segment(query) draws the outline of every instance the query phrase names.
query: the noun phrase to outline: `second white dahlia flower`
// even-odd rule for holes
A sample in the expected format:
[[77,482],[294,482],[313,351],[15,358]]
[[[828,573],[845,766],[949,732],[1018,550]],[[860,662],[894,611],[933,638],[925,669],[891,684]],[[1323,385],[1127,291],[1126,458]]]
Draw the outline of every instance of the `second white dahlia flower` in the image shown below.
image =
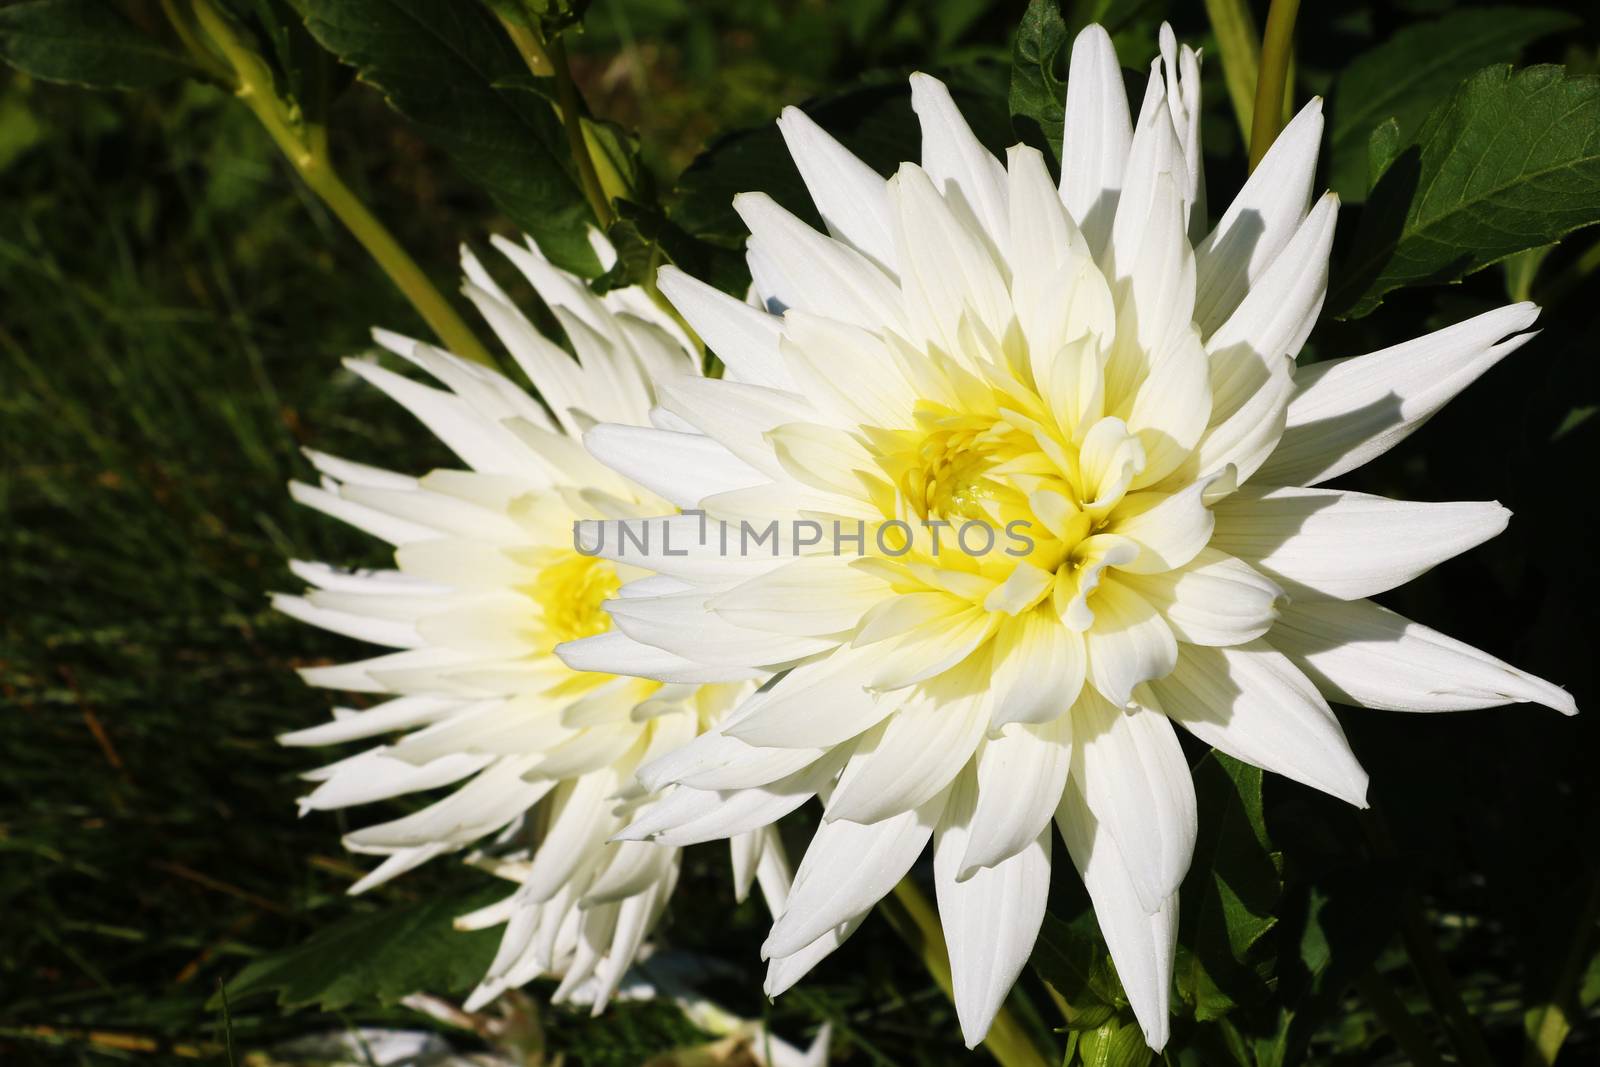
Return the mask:
[[[465,291],[539,391],[544,405],[495,371],[381,330],[376,340],[444,385],[436,389],[367,361],[347,360],[349,368],[413,413],[466,466],[414,477],[311,452],[321,485],[292,484],[294,498],[394,545],[395,569],[356,572],[305,561],[290,565],[313,589],[301,596],[276,596],[277,608],[313,625],[395,650],[372,659],[301,671],[306,682],[382,700],[364,710],[338,709],[332,722],[283,736],[285,744],[323,746],[405,734],[309,774],[318,786],[300,802],[304,810],[341,809],[410,794],[449,791],[411,814],[350,832],[346,847],[385,859],[350,891],[363,891],[437,856],[493,839],[498,848],[478,862],[518,884],[514,894],[457,925],[507,925],[499,951],[468,1009],[544,974],[563,977],[557,1000],[575,995],[602,1008],[666,904],[678,876],[679,850],[609,840],[648,798],[633,776],[639,764],[684,745],[753,687],[754,669],[711,671],[712,685],[684,684],[670,656],[659,653],[653,680],[575,672],[551,653],[557,644],[610,631],[604,603],[634,571],[575,551],[571,527],[577,519],[654,514],[670,506],[663,498],[593,461],[578,439],[597,420],[645,425],[654,400],[653,379],[699,374],[699,357],[678,326],[638,288],[616,290],[601,298],[528,247],[495,240],[559,320],[579,359],[539,334],[472,255],[464,252]],[[733,842],[737,893],[742,896],[758,873],[769,895],[786,889],[787,869],[771,830],[759,829]],[[615,259],[610,246],[596,237],[602,261]]]
[[570,665],[656,677],[650,654],[784,673],[697,741],[641,769],[646,787],[678,786],[641,814],[626,836],[677,845],[750,831],[819,794],[826,811],[764,948],[774,995],[840,944],[929,844],[964,1037],[978,1042],[1030,953],[1046,903],[1054,822],[1084,883],[1148,1044],[1165,1044],[1179,890],[1196,840],[1196,796],[1175,726],[1231,755],[1362,806],[1368,783],[1327,701],[1401,710],[1450,710],[1532,700],[1572,713],[1566,692],[1367,600],[1500,533],[1508,513],[1495,502],[1412,503],[1316,486],[1390,449],[1487,368],[1527,340],[1537,309],[1519,303],[1383,351],[1296,370],[1295,358],[1323,303],[1337,199],[1311,197],[1322,116],[1315,100],[1293,120],[1212,231],[1206,233],[1199,162],[1198,59],[1167,31],[1134,122],[1109,36],[1091,26],[1072,48],[1059,187],[1038,152],[1018,145],[1002,164],[978,143],[938,80],[912,76],[923,158],[885,181],[793,108],[779,124],[829,234],[819,233],[759,193],[734,202],[751,231],[748,260],[764,310],[728,298],[668,268],[660,287],[728,367],[731,381],[685,375],[659,386],[670,421],[654,429],[599,427],[587,435],[593,454],[703,516],[681,515],[606,533],[606,556],[657,572],[608,603],[623,636],[580,640],[557,651]]

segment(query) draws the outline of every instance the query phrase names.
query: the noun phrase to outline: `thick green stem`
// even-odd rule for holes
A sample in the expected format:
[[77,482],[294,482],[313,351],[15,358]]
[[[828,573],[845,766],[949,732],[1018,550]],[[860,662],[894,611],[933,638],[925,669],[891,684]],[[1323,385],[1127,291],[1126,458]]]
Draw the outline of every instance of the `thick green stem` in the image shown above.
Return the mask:
[[614,218],[610,203],[601,185],[583,128],[583,111],[576,87],[573,81],[563,42],[558,35],[546,44],[546,51],[554,70],[561,116],[583,193],[602,229],[608,228]]
[[[936,910],[908,876],[900,881],[893,890],[895,908],[884,901],[882,907],[892,926],[919,956],[930,975],[945,995],[953,1001],[953,982],[947,947]],[[1045,1061],[1013,1015],[1003,1005],[997,1013],[983,1042],[984,1046],[1003,1067],[1047,1067]]]
[[336,173],[318,128],[299,125],[291,118],[289,106],[275,93],[271,74],[264,61],[241,42],[230,25],[209,0],[191,0],[201,28],[232,67],[236,95],[253,112],[299,176],[379,264],[449,350],[462,357],[493,367],[492,357],[405,250]]
[[1358,989],[1383,1026],[1394,1039],[1413,1067],[1442,1067],[1442,1061],[1431,1043],[1386,979],[1373,967],[1369,967],[1357,977]]
[[1248,164],[1253,172],[1284,125],[1284,101],[1292,57],[1294,29],[1300,0],[1272,0],[1263,39],[1252,116]]

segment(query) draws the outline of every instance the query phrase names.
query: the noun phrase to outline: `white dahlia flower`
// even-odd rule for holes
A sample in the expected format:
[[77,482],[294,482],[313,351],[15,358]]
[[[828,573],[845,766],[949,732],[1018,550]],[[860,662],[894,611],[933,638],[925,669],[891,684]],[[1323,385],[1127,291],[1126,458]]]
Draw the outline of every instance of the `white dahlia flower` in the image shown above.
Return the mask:
[[1518,303],[1391,349],[1296,370],[1294,359],[1322,306],[1337,200],[1310,196],[1323,116],[1315,100],[1293,120],[1209,234],[1201,204],[1198,58],[1166,30],[1135,123],[1108,34],[1091,26],[1073,44],[1059,189],[1037,150],[1015,146],[1003,165],[977,142],[939,81],[912,76],[923,158],[885,181],[793,108],[778,123],[830,235],[820,234],[759,193],[734,201],[751,231],[748,259],[764,311],[666,269],[659,285],[738,381],[684,376],[657,386],[673,425],[590,430],[590,452],[685,507],[704,510],[604,533],[606,556],[656,571],[608,604],[621,631],[557,650],[573,666],[655,676],[638,643],[713,667],[787,671],[696,741],[640,771],[647,788],[678,783],[625,834],[675,845],[748,831],[821,794],[824,817],[764,948],[774,995],[838,945],[933,841],[933,872],[965,1040],[978,1042],[1029,954],[1046,904],[1053,819],[1084,882],[1149,1045],[1165,1043],[1178,896],[1195,840],[1196,797],[1175,724],[1222,751],[1362,806],[1368,782],[1327,702],[1429,712],[1531,700],[1574,712],[1565,691],[1366,600],[1497,534],[1508,516],[1496,502],[1415,503],[1314,486],[1389,450],[1480,373],[1526,341],[1537,309]]
[[[322,485],[291,484],[295,499],[395,545],[395,570],[353,571],[302,561],[290,565],[313,588],[303,596],[276,596],[277,608],[307,623],[396,650],[361,662],[302,670],[309,684],[386,698],[366,710],[336,709],[334,721],[282,737],[285,744],[321,746],[409,733],[306,775],[320,784],[300,802],[303,810],[338,809],[425,791],[454,790],[413,813],[347,834],[350,850],[387,857],[351,890],[360,893],[432,858],[495,836],[495,853],[478,861],[519,884],[511,897],[457,923],[464,927],[507,924],[499,951],[468,1009],[543,974],[563,975],[558,1000],[574,994],[602,1008],[668,900],[679,870],[678,850],[610,840],[647,798],[634,779],[639,764],[685,744],[751,688],[758,672],[740,667],[694,674],[720,684],[685,684],[667,654],[658,654],[652,680],[577,672],[551,654],[557,644],[610,630],[603,604],[634,571],[575,551],[572,530],[576,519],[656,514],[670,504],[592,460],[577,438],[598,419],[638,425],[648,422],[655,378],[699,375],[699,357],[677,324],[636,287],[595,297],[580,280],[551,266],[538,251],[495,240],[559,320],[579,359],[540,335],[470,253],[464,252],[465,290],[544,399],[544,406],[502,375],[415,341],[377,330],[375,339],[443,384],[435,389],[364,360],[346,361],[352,371],[407,408],[466,465],[414,477],[310,452]],[[761,829],[733,841],[736,888],[741,898],[759,871],[764,889],[782,893],[788,873],[772,831]],[[609,245],[596,238],[602,260],[615,259]]]

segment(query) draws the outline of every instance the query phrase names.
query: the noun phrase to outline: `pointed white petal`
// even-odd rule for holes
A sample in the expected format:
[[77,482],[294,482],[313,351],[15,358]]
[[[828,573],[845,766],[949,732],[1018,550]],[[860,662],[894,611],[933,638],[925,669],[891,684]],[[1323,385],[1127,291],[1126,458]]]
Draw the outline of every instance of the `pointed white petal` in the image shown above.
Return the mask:
[[972,876],[978,868],[991,867],[1024,850],[1047,826],[1060,800],[1071,762],[1071,714],[1061,714],[1050,722],[1038,724],[1018,723],[1007,726],[981,748],[976,762],[978,786],[976,813],[970,826],[965,852],[956,875],[961,880]]
[[1191,860],[1197,827],[1196,800],[1188,765],[1169,720],[1153,708],[1119,709],[1092,695],[1085,695],[1074,709],[1072,775],[1097,819],[1116,841],[1145,912],[1154,913],[1182,881]]
[[939,912],[947,941],[954,1000],[965,1043],[972,1049],[985,1037],[993,1019],[1030,956],[1043,917],[1050,879],[1050,836],[1047,814],[1045,825],[1024,848],[995,866],[983,869],[962,880],[959,876],[975,819],[977,784],[968,773],[954,787],[934,839],[934,879]]
[[942,791],[919,808],[868,826],[842,819],[821,824],[800,864],[784,913],[777,921],[762,948],[763,957],[781,957],[797,953],[828,932],[864,912],[891,890],[921,853],[943,811],[947,793]]
[[1402,585],[1440,563],[1492,538],[1504,529],[1511,514],[1496,502],[1410,502],[1339,490],[1245,487],[1212,507],[1217,521],[1211,547],[1245,560],[1278,583],[1294,599],[1359,599]]
[[1231,756],[1336,796],[1360,807],[1366,807],[1367,776],[1355,758],[1334,715],[1314,686],[1286,657],[1260,640],[1234,648],[1208,648],[1183,644],[1177,665],[1170,675],[1150,684],[1166,714],[1201,740]]
[[1211,233],[1196,248],[1197,282],[1195,320],[1206,338],[1232,314],[1249,289],[1288,242],[1309,209],[1323,122],[1321,98],[1312,98],[1282,131]]
[[897,269],[885,179],[838,142],[797,107],[785,107],[776,122],[811,197],[831,234],[890,270]]
[[1314,364],[1297,371],[1282,440],[1256,476],[1267,485],[1315,485],[1360,466],[1401,442],[1480,375],[1536,335],[1526,331],[1538,317],[1538,308],[1526,302],[1501,308],[1413,340],[1372,353]]
[[1290,658],[1330,700],[1372,708],[1406,711],[1450,711],[1526,702],[1539,703],[1568,715],[1578,711],[1573,696],[1567,691],[1448,636],[1414,622],[1368,600],[1310,602],[1288,605],[1267,641]]
[[1172,894],[1154,914],[1146,912],[1139,902],[1128,868],[1111,834],[1095,819],[1076,783],[1070,778],[1056,817],[1058,827],[1094,905],[1095,914],[1120,979],[1149,1047],[1158,1051],[1165,1045],[1169,1032],[1169,1010],[1178,916],[1178,895]]
[[1080,32],[1072,45],[1063,123],[1063,146],[1060,190],[1062,202],[1096,254],[1108,239],[1127,164],[1133,131],[1120,64],[1109,35],[1096,23]]
[[953,101],[947,87],[938,79],[920,72],[910,76],[912,104],[922,130],[921,165],[947,201],[979,223],[995,251],[1003,254],[1010,246],[1005,167],[977,139]]
[[665,265],[657,272],[657,283],[660,290],[726,366],[733,379],[778,389],[792,388],[777,350],[782,320],[719,291],[671,265]]

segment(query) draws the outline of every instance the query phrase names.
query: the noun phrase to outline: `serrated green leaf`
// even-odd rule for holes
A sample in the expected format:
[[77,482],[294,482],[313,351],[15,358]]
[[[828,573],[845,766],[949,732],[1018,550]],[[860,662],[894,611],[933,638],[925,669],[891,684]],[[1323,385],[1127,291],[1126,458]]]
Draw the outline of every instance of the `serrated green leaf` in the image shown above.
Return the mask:
[[41,79],[100,89],[142,90],[198,72],[187,56],[135,27],[116,8],[102,0],[34,0],[0,9],[0,57],[18,69]]
[[415,991],[449,994],[463,992],[479,980],[487,970],[499,939],[499,930],[456,931],[452,924],[456,917],[504,897],[508,890],[495,886],[351,917],[319,931],[301,945],[253,961],[226,985],[229,1002],[236,1004],[250,997],[274,993],[280,1006],[292,1009],[314,1004],[330,1012],[355,1004],[392,1003]]
[[1070,45],[1070,36],[1056,0],[1031,0],[1015,36],[1008,102],[1013,128],[1024,141],[1049,152],[1051,158],[1059,163],[1062,151],[1064,106],[1066,87],[1066,54]]
[[1329,139],[1329,185],[1348,202],[1361,202],[1369,191],[1367,149],[1374,127],[1393,117],[1403,139],[1412,136],[1435,106],[1449,95],[1464,78],[1488,64],[1513,62],[1528,43],[1576,23],[1568,13],[1533,7],[1500,7],[1458,10],[1443,18],[1408,26],[1375,47],[1357,56],[1341,73],[1330,92]]
[[448,153],[463,173],[487,192],[514,223],[535,238],[546,255],[559,266],[591,277],[599,270],[585,233],[594,219],[581,191],[561,123],[545,94],[526,90],[533,79],[493,13],[481,6],[452,0],[300,0],[307,12],[307,26],[322,45],[351,65],[427,138]]
[[1580,227],[1600,222],[1600,78],[1568,78],[1559,66],[1538,66],[1515,72],[1505,67],[1488,68],[1467,80],[1450,99],[1438,107],[1386,171],[1364,211],[1351,254],[1342,265],[1328,302],[1342,318],[1355,318],[1370,313],[1390,291],[1406,285],[1449,283],[1517,252],[1547,244]]
[[1263,771],[1214,751],[1194,768],[1200,830],[1191,867],[1183,885],[1177,975],[1179,990],[1200,1020],[1218,1018],[1242,1003],[1265,996],[1265,985],[1256,968],[1258,944],[1276,923],[1274,910],[1282,891],[1282,857],[1272,850],[1265,826],[1261,792]]

